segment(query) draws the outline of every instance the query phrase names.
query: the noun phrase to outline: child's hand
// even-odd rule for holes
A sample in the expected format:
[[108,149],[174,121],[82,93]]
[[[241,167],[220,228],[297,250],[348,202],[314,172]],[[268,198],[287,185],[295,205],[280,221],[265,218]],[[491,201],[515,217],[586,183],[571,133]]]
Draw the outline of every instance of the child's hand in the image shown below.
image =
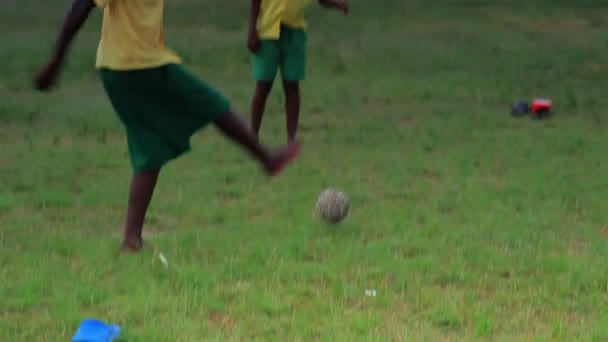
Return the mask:
[[347,0],[319,0],[319,4],[324,7],[330,9],[334,9],[346,14],[348,13],[349,7]]
[[344,14],[346,15],[348,13],[349,7],[348,2],[345,0],[336,0],[336,8]]
[[43,67],[37,74],[34,78],[34,85],[35,89],[42,91],[48,90],[53,87],[57,78],[59,68],[59,64],[55,62],[51,62]]
[[259,50],[261,45],[261,41],[256,31],[254,30],[249,32],[247,44],[249,49],[251,53],[256,54]]

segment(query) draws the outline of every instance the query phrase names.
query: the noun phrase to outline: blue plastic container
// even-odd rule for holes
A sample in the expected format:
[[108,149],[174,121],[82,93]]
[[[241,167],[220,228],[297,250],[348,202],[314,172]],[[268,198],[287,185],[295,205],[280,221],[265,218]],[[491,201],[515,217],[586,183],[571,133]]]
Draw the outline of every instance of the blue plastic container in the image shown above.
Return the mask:
[[120,337],[121,333],[121,328],[117,325],[111,325],[97,320],[91,319],[84,319],[81,323],[77,331],[72,340],[72,342],[111,342],[116,338]]

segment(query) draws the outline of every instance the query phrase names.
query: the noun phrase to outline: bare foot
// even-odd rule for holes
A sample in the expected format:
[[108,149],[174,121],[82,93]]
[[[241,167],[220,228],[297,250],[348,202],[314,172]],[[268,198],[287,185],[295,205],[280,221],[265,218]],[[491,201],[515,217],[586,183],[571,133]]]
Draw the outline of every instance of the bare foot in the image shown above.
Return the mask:
[[143,239],[139,238],[139,239],[124,239],[121,248],[121,252],[122,254],[127,253],[136,253],[142,250],[144,246],[144,242]]
[[266,168],[267,173],[271,176],[276,176],[282,172],[286,166],[287,166],[297,158],[301,150],[302,145],[299,141],[295,141],[288,144],[285,148],[281,149],[273,154]]

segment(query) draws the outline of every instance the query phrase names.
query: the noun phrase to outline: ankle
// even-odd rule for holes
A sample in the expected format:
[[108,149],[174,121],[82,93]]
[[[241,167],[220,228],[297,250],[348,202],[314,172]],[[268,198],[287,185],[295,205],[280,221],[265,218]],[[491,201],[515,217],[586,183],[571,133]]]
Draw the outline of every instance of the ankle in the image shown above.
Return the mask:
[[143,240],[141,236],[135,235],[126,234],[123,239],[123,248],[124,248],[135,251],[140,250],[143,246]]

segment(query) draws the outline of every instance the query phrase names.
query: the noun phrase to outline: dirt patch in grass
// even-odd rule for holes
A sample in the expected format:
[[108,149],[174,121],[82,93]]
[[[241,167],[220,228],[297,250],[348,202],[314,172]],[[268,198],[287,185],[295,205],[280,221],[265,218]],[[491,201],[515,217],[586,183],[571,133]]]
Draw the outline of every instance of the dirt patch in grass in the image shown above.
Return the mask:
[[207,317],[208,321],[210,325],[216,328],[224,330],[228,330],[232,328],[234,324],[234,319],[230,314],[216,311],[209,313]]
[[607,241],[608,241],[608,225],[605,225],[601,227],[600,230],[604,239]]

